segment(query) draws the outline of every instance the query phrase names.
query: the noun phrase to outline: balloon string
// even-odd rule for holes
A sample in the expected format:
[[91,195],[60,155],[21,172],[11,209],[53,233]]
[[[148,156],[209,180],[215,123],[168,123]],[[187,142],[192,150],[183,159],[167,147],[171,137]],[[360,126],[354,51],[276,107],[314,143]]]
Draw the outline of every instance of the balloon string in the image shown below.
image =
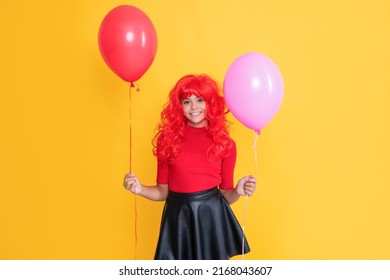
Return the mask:
[[[129,144],[130,148],[129,161],[129,172],[132,173],[132,119],[131,114],[132,116],[132,111],[131,92],[131,88],[135,86],[131,82],[131,85],[129,89]],[[138,229],[137,227],[138,223],[137,202],[137,195],[134,195],[134,221],[135,225],[134,227],[135,233],[134,231],[135,236],[134,251],[134,258],[136,261],[137,257],[137,253],[138,233]]]
[[244,258],[245,250],[245,225],[246,215],[248,200],[248,195],[246,195],[244,206],[244,214],[243,218],[242,233],[243,233],[242,236],[242,260],[246,259]]
[[132,85],[129,89],[129,137],[130,150],[129,159],[129,171],[131,174],[132,170],[132,117],[131,119],[132,114],[131,109],[132,105],[131,98],[131,88],[133,87]]
[[137,249],[138,239],[137,234],[138,230],[137,226],[138,222],[137,219],[138,221],[137,215],[138,217],[137,212],[137,195],[134,195],[134,199],[135,203],[134,202],[135,214],[135,236],[134,253],[134,259],[137,260]]
[[[242,260],[244,260],[245,248],[245,224],[247,212],[248,199],[248,195],[246,195],[246,197],[244,205],[244,210],[243,221],[242,230],[243,234],[242,239]],[[259,133],[255,132],[254,137],[253,145],[254,155],[254,164],[255,169],[254,172],[254,176],[258,175],[257,174],[258,168],[257,149],[257,147],[258,137]]]
[[257,149],[258,135],[256,132],[254,135],[253,149],[254,151],[254,156],[255,168],[254,173],[255,171],[255,177],[257,174],[258,170],[258,166]]

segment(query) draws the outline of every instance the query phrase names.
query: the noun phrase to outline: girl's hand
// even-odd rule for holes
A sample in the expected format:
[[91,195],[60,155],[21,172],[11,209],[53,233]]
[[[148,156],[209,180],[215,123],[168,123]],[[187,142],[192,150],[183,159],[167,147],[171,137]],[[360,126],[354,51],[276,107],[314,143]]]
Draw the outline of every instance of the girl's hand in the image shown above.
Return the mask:
[[124,186],[126,190],[128,190],[134,194],[139,194],[141,191],[142,186],[137,177],[132,173],[127,173],[124,178],[123,185]]
[[251,176],[246,176],[240,179],[237,184],[236,189],[236,191],[239,195],[244,196],[249,195],[247,196],[252,196],[254,193],[256,189],[256,179],[255,177],[250,175]]

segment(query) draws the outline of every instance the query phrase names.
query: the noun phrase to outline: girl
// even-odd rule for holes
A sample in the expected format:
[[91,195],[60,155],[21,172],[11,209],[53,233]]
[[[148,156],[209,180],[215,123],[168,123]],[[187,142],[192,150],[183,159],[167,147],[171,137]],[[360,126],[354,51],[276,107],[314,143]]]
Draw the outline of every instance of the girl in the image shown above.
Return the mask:
[[226,117],[226,105],[216,82],[205,74],[199,75],[186,75],[179,80],[170,92],[169,98],[161,114],[161,119],[153,143],[154,147],[153,152],[158,161],[156,187],[142,185],[136,176],[130,173],[125,175],[123,186],[133,193],[155,201],[165,201],[155,259],[174,260],[225,260],[241,253],[246,253],[250,250],[241,228],[229,204],[233,203],[238,200],[240,196],[253,195],[256,187],[256,178],[252,176],[246,176],[241,178],[234,187],[233,177],[236,158],[236,145],[229,135]]

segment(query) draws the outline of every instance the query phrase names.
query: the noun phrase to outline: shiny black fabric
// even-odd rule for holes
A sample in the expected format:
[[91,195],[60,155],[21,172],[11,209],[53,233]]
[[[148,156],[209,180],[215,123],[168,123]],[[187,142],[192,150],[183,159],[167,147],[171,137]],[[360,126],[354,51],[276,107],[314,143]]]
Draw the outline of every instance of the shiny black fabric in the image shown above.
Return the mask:
[[[212,189],[195,193],[182,193],[170,192],[165,203],[161,224],[160,234],[155,255],[155,260],[226,260],[234,256],[242,253],[242,248],[243,232],[233,212],[228,203],[217,187]],[[244,240],[244,253],[248,253],[250,249],[245,237]]]

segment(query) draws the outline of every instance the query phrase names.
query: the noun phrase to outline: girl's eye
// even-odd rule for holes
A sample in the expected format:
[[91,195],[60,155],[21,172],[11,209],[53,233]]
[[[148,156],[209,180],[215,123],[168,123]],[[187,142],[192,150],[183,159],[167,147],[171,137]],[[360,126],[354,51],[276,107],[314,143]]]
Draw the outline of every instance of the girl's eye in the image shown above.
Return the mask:
[[183,100],[182,103],[184,105],[189,104],[190,101],[188,100]]
[[201,102],[199,103],[204,102],[204,99],[202,98],[198,98],[198,102]]

